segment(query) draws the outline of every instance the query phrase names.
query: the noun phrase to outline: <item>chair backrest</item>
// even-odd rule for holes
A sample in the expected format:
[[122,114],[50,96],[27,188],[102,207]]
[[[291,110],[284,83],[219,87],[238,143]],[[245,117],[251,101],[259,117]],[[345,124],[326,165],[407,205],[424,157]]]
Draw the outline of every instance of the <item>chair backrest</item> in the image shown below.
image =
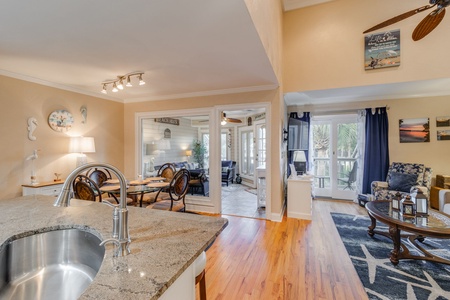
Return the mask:
[[88,171],[87,175],[90,179],[96,183],[98,187],[102,187],[108,179],[111,179],[111,175],[108,170],[103,171],[96,168],[92,171]]
[[174,179],[174,175],[176,171],[175,165],[171,163],[166,163],[162,165],[158,171],[157,176],[166,178],[168,180],[172,180],[173,177]]
[[100,189],[96,183],[88,177],[84,175],[78,175],[76,179],[75,179],[73,183],[73,187],[74,195],[76,199],[95,201],[98,196],[99,198],[100,203],[102,201]]
[[169,186],[169,194],[171,198],[173,201],[184,200],[186,194],[189,186],[190,176],[190,172],[186,169],[180,169],[174,176]]
[[351,170],[348,177],[349,177],[348,181],[351,182],[351,183],[356,182],[357,174],[357,165],[358,167],[357,161],[355,161]]

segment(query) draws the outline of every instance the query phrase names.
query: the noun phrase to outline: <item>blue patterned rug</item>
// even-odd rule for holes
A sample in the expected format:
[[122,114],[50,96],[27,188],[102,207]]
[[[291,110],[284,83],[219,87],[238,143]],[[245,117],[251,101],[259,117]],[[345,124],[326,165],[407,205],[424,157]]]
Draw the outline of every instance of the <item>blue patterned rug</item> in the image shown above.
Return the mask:
[[[401,260],[396,267],[389,260],[390,252],[393,248],[392,241],[386,237],[377,234],[372,238],[366,233],[371,219],[367,216],[359,216],[344,214],[332,213],[333,220],[349,255],[370,299],[409,299],[413,300],[432,299],[450,299],[450,265],[414,260]],[[450,240],[445,240],[426,238],[422,246],[430,252],[450,260]],[[413,254],[418,254],[406,239],[401,240],[408,247]],[[388,227],[377,221],[377,229],[387,231]]]

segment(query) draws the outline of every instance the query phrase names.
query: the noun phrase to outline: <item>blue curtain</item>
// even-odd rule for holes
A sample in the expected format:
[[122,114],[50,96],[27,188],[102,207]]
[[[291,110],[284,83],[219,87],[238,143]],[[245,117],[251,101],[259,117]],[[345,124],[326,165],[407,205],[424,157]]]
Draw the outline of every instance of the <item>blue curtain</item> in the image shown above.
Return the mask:
[[[290,118],[292,118],[300,120],[308,123],[308,131],[307,129],[308,135],[308,139],[309,141],[310,123],[310,112],[303,112],[303,116],[299,117],[297,112],[291,112],[290,114]],[[289,164],[292,164],[293,162],[293,155],[294,151],[287,151],[288,159],[288,165],[287,172],[288,178],[290,175],[290,171]],[[307,162],[306,161],[307,170],[308,172],[309,160],[309,152],[308,150],[304,150]]]
[[386,107],[376,108],[374,115],[371,108],[366,109],[365,138],[366,137],[364,159],[364,170],[362,192],[364,194],[371,194],[371,185],[372,181],[385,181],[389,166],[388,128],[388,119]]

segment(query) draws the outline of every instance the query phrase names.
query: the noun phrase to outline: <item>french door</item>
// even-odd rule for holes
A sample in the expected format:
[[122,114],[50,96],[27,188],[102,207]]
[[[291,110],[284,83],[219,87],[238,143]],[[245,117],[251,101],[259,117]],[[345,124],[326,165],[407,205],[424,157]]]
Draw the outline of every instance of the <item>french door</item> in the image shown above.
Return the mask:
[[313,117],[311,124],[312,138],[312,149],[311,153],[312,157],[315,180],[314,188],[315,196],[329,197],[337,199],[355,199],[357,191],[356,184],[358,176],[358,156],[359,152],[357,115]]

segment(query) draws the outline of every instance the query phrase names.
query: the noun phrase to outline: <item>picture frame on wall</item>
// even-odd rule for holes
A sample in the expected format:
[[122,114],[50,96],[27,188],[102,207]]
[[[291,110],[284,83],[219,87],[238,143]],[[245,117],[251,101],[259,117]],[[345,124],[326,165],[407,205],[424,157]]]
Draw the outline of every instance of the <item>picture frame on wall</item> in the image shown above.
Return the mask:
[[450,130],[438,130],[437,133],[437,140],[439,141],[450,140]]
[[436,127],[450,127],[450,116],[442,116],[440,117],[436,117]]
[[370,70],[400,66],[400,30],[394,30],[378,33],[365,35],[365,70]]
[[416,118],[412,119],[399,119],[399,127],[400,143],[409,143],[426,142],[430,142],[430,133],[429,128],[430,130],[429,118]]

